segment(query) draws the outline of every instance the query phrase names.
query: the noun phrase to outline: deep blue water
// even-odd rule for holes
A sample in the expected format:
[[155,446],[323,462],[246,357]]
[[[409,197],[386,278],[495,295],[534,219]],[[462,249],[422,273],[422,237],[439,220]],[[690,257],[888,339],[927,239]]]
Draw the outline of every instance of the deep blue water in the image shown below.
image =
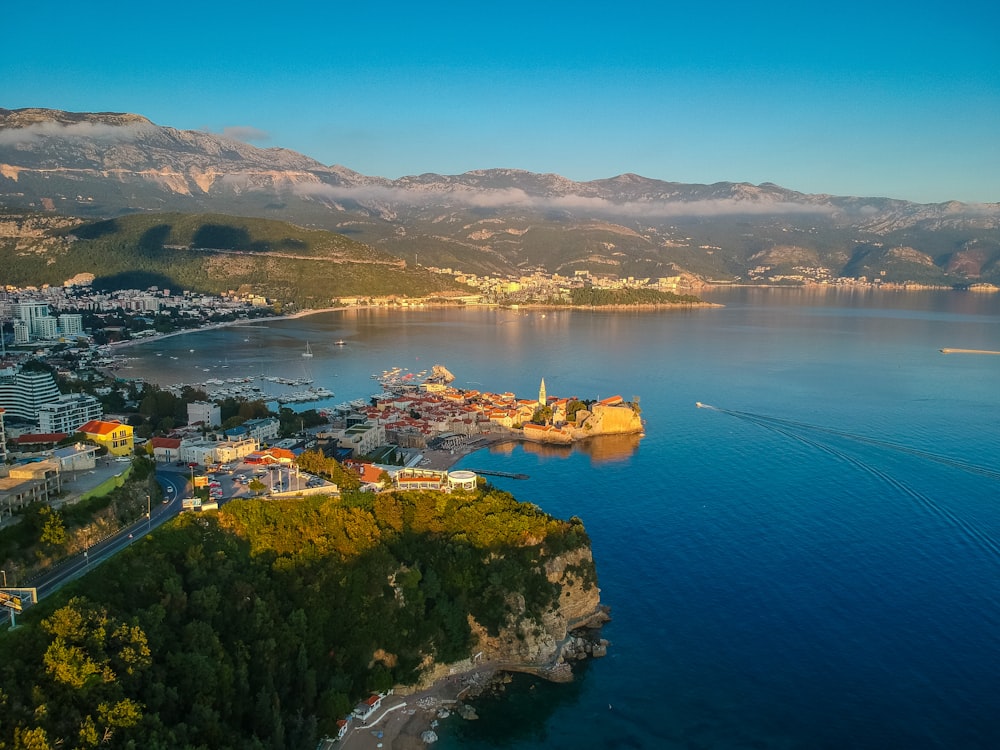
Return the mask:
[[[1000,356],[940,354],[941,347],[1000,350],[1000,298],[966,293],[805,292],[798,290],[741,290],[713,293],[726,308],[637,313],[477,311],[354,311],[176,337],[135,348],[132,374],[170,383],[241,374],[309,374],[337,393],[332,403],[374,391],[369,374],[397,365],[416,371],[442,362],[457,375],[457,385],[533,396],[543,375],[550,396],[640,396],[647,432],[642,441],[605,440],[571,451],[516,447],[470,455],[459,466],[528,473],[528,481],[494,481],[557,516],[579,515],[591,534],[604,602],[612,607],[610,656],[590,663],[571,686],[518,681],[501,700],[483,700],[478,723],[452,719],[441,726],[439,748],[995,748],[1000,738]],[[316,356],[306,362],[299,356],[308,340]]]

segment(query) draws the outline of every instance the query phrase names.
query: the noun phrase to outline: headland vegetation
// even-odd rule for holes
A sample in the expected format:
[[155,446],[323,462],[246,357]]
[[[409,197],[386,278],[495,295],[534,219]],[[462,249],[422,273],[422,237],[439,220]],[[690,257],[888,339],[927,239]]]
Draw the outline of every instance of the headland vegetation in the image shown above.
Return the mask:
[[17,629],[0,636],[4,713],[2,739],[13,747],[110,747],[314,747],[318,738],[353,732],[364,747],[364,722],[380,717],[365,710],[394,689],[406,693],[411,712],[398,747],[430,727],[430,711],[479,689],[498,671],[528,671],[553,680],[565,680],[575,659],[603,654],[606,645],[592,629],[605,620],[588,536],[578,518],[562,521],[487,485],[472,491],[345,492],[338,496],[234,500],[215,511],[181,516],[25,613]]

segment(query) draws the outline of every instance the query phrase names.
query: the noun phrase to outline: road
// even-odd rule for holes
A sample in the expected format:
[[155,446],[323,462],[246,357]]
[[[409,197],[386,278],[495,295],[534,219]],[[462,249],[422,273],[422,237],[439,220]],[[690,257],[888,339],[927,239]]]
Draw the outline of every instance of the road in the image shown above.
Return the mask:
[[[193,472],[189,466],[159,465],[156,470],[156,480],[163,489],[164,501],[151,500],[149,518],[143,518],[123,528],[113,535],[95,543],[82,553],[66,559],[53,568],[32,579],[19,582],[17,586],[36,589],[38,599],[44,598],[69,582],[85,574],[109,558],[180,513],[182,498],[193,496]],[[218,499],[219,504],[236,497],[248,497],[253,495],[246,485],[236,480],[242,474],[251,480],[255,475],[269,490],[294,489],[307,484],[308,475],[299,476],[294,469],[287,467],[275,467],[269,470],[264,467],[238,463],[232,472],[220,472],[209,477],[218,482],[222,491],[222,497]],[[6,608],[0,606],[0,626],[8,621],[10,615]]]
[[[178,515],[181,509],[180,498],[186,494],[190,485],[188,474],[181,472],[170,472],[158,470],[155,478],[164,490],[165,501],[150,501],[150,517],[141,519],[123,528],[114,534],[94,544],[82,553],[69,557],[53,568],[34,578],[18,583],[20,587],[35,588],[38,599],[42,599],[76,578],[80,577],[149,532]],[[0,623],[6,623],[10,614],[4,609],[0,617]]]

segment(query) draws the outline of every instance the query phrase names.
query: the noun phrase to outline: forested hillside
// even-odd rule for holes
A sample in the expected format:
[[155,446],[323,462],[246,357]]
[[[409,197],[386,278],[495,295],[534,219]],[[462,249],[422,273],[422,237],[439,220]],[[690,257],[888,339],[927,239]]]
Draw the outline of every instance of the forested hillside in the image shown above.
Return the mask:
[[96,289],[147,288],[151,286],[216,294],[230,290],[250,292],[301,307],[324,307],[340,296],[425,295],[459,288],[450,278],[406,267],[405,261],[330,231],[305,229],[285,222],[209,214],[141,214],[93,222],[74,221],[61,218],[46,230],[44,217],[8,215],[2,223],[6,228],[0,235],[0,262],[6,270],[4,282],[18,286],[60,285],[77,274],[92,273]]
[[[0,746],[15,748],[97,747],[158,749],[195,748],[309,748],[369,691],[413,681],[427,664],[466,658],[471,642],[469,615],[494,634],[507,618],[511,593],[525,597],[527,618],[539,618],[558,603],[559,586],[548,581],[542,565],[556,554],[590,545],[579,521],[560,522],[500,491],[446,494],[431,492],[353,494],[351,500],[317,497],[284,501],[233,501],[216,513],[182,516],[19,618],[19,628],[0,637]],[[597,582],[592,567],[578,572],[589,585]]]

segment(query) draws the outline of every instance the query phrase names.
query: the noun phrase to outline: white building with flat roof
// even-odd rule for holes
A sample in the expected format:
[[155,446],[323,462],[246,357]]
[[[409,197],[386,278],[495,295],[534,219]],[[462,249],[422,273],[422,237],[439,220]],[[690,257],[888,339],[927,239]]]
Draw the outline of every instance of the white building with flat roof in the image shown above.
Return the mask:
[[47,316],[36,319],[32,327],[32,335],[41,340],[54,340],[59,337],[58,322],[55,317]]
[[62,314],[58,316],[58,328],[60,333],[66,336],[83,334],[83,318],[81,314]]
[[210,428],[221,426],[221,409],[219,405],[211,402],[202,401],[187,403],[188,423],[192,425],[200,423]]
[[20,319],[16,319],[13,324],[14,334],[14,341],[15,345],[22,345],[30,342],[30,328],[28,324]]
[[59,396],[57,400],[39,407],[38,414],[39,432],[46,433],[74,433],[83,425],[92,420],[100,420],[103,415],[103,408],[99,400],[90,394],[65,394]]
[[375,422],[368,421],[340,430],[331,430],[327,433],[330,439],[336,441],[339,448],[351,449],[353,457],[360,457],[368,454],[386,443],[386,433],[384,425]]

